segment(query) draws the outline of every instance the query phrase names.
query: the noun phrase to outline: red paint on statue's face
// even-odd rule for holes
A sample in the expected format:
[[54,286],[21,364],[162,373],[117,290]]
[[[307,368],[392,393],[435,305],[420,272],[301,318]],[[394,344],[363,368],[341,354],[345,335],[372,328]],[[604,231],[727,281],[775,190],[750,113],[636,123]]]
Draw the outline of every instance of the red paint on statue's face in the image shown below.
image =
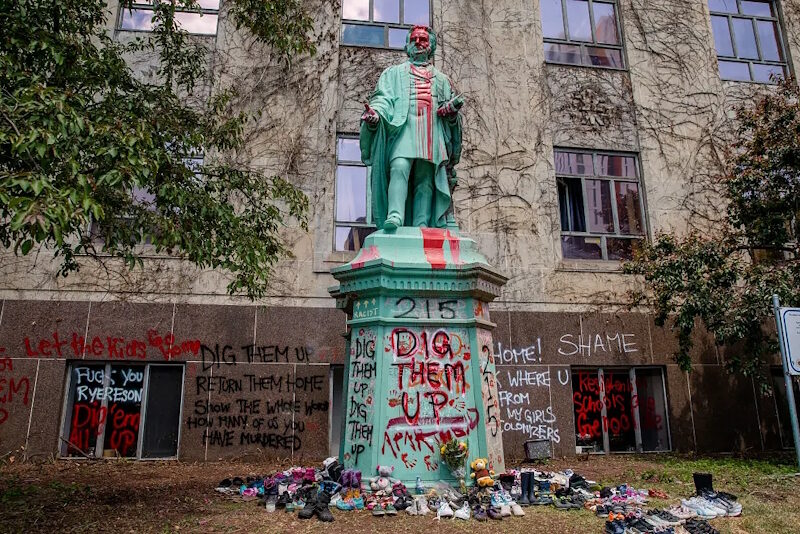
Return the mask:
[[426,28],[418,27],[413,29],[410,37],[410,41],[414,44],[418,51],[423,51],[428,50],[430,46],[430,38]]

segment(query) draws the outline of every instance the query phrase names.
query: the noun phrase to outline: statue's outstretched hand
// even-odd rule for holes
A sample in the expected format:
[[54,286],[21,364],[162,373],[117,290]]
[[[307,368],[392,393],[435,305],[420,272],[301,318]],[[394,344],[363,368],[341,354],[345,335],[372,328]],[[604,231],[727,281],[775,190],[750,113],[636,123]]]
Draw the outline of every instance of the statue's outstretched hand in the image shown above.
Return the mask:
[[370,107],[369,103],[364,103],[365,110],[360,119],[371,125],[375,125],[380,121],[380,117],[374,109]]
[[459,95],[450,100],[438,108],[437,113],[440,117],[450,117],[456,115],[464,104],[463,98]]

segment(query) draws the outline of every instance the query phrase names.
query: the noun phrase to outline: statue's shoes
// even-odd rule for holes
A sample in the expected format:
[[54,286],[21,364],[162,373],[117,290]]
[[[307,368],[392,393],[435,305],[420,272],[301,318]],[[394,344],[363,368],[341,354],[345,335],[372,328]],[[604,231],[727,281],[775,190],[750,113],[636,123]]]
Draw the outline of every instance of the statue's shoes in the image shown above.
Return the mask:
[[388,232],[394,232],[398,227],[402,226],[402,221],[395,217],[388,217],[384,223],[384,230]]

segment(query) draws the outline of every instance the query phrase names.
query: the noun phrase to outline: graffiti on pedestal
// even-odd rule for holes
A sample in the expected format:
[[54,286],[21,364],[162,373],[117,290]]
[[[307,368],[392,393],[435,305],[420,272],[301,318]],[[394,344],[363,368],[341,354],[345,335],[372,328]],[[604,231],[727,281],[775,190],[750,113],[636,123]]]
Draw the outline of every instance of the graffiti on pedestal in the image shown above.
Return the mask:
[[502,473],[505,469],[502,439],[502,425],[496,376],[495,359],[492,348],[492,337],[490,332],[482,329],[477,329],[477,338],[480,349],[479,360],[481,375],[481,387],[484,410],[484,418],[487,434],[487,455],[490,468]]
[[377,370],[376,355],[376,341],[377,337],[374,331],[368,328],[361,328],[352,339],[350,349],[350,359],[348,379],[348,396],[346,406],[346,418],[344,460],[357,466],[363,452],[370,449],[373,443],[374,427],[374,420],[373,416],[375,408],[374,393]]
[[402,462],[404,468],[410,470],[424,465],[427,471],[439,471],[439,445],[450,438],[467,439],[479,423],[480,415],[470,391],[469,374],[473,360],[467,328],[421,328],[399,327],[388,331],[384,340],[384,351],[391,360],[388,381],[390,387],[386,410],[389,415],[382,437],[381,454],[390,454]]

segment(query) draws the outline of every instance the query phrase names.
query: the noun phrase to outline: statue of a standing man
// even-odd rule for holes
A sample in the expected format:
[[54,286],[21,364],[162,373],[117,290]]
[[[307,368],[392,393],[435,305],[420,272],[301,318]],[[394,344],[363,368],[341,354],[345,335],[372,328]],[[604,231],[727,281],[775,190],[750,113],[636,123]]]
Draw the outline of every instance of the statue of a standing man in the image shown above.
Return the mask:
[[[372,202],[373,219],[378,227],[390,232],[401,226],[433,227],[437,228],[456,227],[452,211],[451,188],[455,186],[456,175],[453,168],[461,156],[461,120],[459,112],[464,100],[455,94],[448,78],[429,63],[436,49],[436,35],[429,27],[415,26],[409,32],[406,42],[407,61],[384,70],[362,117],[360,140],[362,161],[371,168]],[[413,194],[408,195],[410,183]]]

